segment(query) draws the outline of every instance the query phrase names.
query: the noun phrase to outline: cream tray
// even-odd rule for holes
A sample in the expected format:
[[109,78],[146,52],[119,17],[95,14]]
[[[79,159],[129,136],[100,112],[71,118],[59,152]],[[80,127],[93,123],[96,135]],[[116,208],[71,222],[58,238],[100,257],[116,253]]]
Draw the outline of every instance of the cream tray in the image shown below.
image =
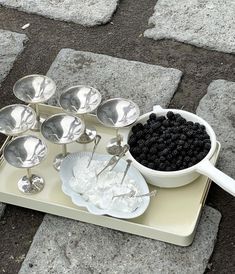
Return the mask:
[[[0,189],[0,201],[3,202],[36,210],[81,221],[130,233],[182,246],[187,246],[191,244],[195,235],[196,229],[210,186],[210,181],[206,176],[201,176],[190,184],[183,187],[167,189],[154,187],[149,185],[150,190],[157,189],[157,195],[151,198],[150,205],[144,214],[137,218],[126,220],[118,219],[107,216],[99,216],[89,213],[85,208],[79,207],[73,204],[69,197],[62,192],[59,175],[52,165],[54,156],[61,150],[60,146],[51,144],[44,140],[47,143],[49,152],[47,158],[38,166],[32,169],[37,174],[42,176],[45,180],[45,186],[42,192],[34,195],[26,195],[18,191],[17,182],[21,176],[25,175],[25,170],[17,169],[3,161],[0,167],[1,180]],[[105,147],[108,140],[115,136],[115,131],[110,128],[106,128],[100,124],[94,115],[86,115],[86,122],[95,126],[102,138],[97,149],[97,153],[106,153]],[[54,114],[62,112],[61,108],[44,105],[39,105],[39,109],[42,117],[47,117]],[[68,152],[83,151],[90,151],[94,144],[82,144],[74,143],[68,145]],[[217,142],[217,147],[211,161],[215,165],[220,149],[220,144]],[[36,135],[43,138],[39,133],[34,133],[30,132],[30,134]]]

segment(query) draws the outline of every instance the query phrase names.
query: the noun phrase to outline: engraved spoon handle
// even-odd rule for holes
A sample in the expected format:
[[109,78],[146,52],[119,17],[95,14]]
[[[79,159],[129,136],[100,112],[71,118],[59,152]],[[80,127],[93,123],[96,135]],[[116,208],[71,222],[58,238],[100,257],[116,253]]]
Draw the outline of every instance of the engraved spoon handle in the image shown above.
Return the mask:
[[88,168],[93,158],[94,154],[95,151],[101,139],[101,136],[100,135],[96,135],[95,139],[94,140],[94,145],[91,156],[88,163],[87,168]]
[[149,193],[132,196],[135,197],[143,197],[147,196],[152,197],[156,195],[157,192],[158,191],[154,190],[150,192]]
[[123,182],[130,167],[132,162],[131,160],[127,160],[127,164],[126,168],[124,172],[124,175],[123,176],[120,184],[122,185]]
[[118,158],[116,162],[111,169],[112,170],[113,170],[120,160],[125,154],[129,149],[131,147],[127,144],[126,143],[123,147],[123,148],[122,152],[118,155]]
[[99,172],[96,174],[97,177],[106,169],[110,166],[111,166],[117,162],[118,159],[115,155],[112,157],[111,158],[104,168]]

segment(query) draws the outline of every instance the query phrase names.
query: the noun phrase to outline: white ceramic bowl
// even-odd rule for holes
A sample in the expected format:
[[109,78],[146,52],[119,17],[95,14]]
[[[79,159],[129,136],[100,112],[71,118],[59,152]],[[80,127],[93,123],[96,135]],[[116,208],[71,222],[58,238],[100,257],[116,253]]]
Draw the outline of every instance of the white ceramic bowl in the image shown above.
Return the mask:
[[[88,211],[96,215],[107,215],[112,216],[117,218],[128,219],[135,218],[143,214],[149,205],[150,199],[149,197],[142,197],[142,204],[134,211],[130,213],[123,212],[111,210],[107,210],[101,209],[96,206],[90,202],[84,200],[83,196],[76,192],[71,188],[69,183],[71,178],[73,177],[73,167],[77,164],[78,159],[86,156],[91,157],[91,152],[80,152],[78,153],[69,154],[63,161],[59,172],[62,183],[62,191],[71,198],[73,203],[76,205],[87,208]],[[139,190],[140,194],[148,193],[149,189],[145,180],[138,170],[135,167],[131,166],[127,174],[131,179],[134,179],[136,185]],[[121,159],[114,169],[114,170],[118,172],[122,172],[125,170],[127,162],[125,160]],[[94,153],[93,159],[103,162],[110,159],[110,155],[103,155]]]
[[[235,180],[234,180],[214,167],[210,162],[210,159],[214,152],[216,147],[216,136],[213,130],[209,124],[204,120],[198,116],[192,113],[185,111],[177,109],[164,109],[159,106],[154,106],[153,111],[140,116],[133,126],[138,123],[144,123],[148,120],[150,113],[156,113],[157,116],[166,115],[168,111],[172,111],[179,114],[188,121],[197,122],[205,126],[207,132],[210,137],[211,143],[211,148],[205,158],[195,165],[188,168],[182,170],[166,172],[167,171],[160,171],[154,170],[144,166],[135,160],[129,152],[127,152],[127,158],[132,160],[133,164],[142,174],[146,179],[148,183],[161,187],[168,188],[173,188],[182,186],[190,183],[194,180],[200,175],[203,174],[207,176],[229,193],[235,196]],[[127,144],[130,134],[131,136],[131,127],[123,128],[120,132],[123,136],[123,142]]]

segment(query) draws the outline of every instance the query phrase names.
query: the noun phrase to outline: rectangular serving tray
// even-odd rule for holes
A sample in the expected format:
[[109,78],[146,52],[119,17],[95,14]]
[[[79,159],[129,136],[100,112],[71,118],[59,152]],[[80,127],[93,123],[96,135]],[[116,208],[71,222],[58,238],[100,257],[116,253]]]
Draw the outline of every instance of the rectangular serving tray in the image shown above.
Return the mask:
[[[35,195],[25,195],[18,190],[17,181],[25,174],[25,170],[15,168],[3,161],[0,167],[1,182],[0,185],[0,201],[11,204],[44,212],[106,227],[121,231],[146,237],[182,246],[187,246],[192,243],[200,216],[203,207],[210,187],[210,181],[206,176],[201,176],[193,182],[183,187],[167,189],[154,187],[149,185],[150,190],[157,189],[157,195],[151,199],[149,207],[144,214],[137,218],[128,220],[123,220],[114,218],[107,216],[97,216],[90,213],[84,208],[74,205],[68,196],[62,192],[59,175],[52,166],[53,157],[60,152],[62,148],[58,145],[54,145],[44,140],[48,146],[48,156],[40,165],[32,169],[32,172],[41,176],[45,179],[45,187],[42,192]],[[94,115],[88,115],[85,123],[94,125],[102,138],[97,150],[98,153],[106,153],[105,147],[109,139],[115,136],[115,131],[100,124]],[[45,105],[39,105],[40,114],[45,117],[62,112],[61,108]],[[84,145],[76,143],[68,145],[68,152],[89,151],[93,148],[93,143]],[[217,147],[211,161],[215,165],[220,149],[220,144],[217,142]],[[40,133],[29,132],[29,134],[36,135],[43,139]]]

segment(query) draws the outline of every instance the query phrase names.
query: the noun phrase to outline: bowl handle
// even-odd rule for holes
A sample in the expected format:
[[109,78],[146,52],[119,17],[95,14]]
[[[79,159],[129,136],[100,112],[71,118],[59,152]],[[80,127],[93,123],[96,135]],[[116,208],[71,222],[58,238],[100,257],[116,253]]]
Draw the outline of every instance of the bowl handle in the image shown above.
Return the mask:
[[201,161],[197,166],[196,171],[199,173],[207,176],[227,192],[234,196],[235,196],[235,180],[230,177],[215,167],[208,159]]
[[153,111],[156,112],[163,110],[163,109],[160,105],[156,105],[154,106],[153,107]]

